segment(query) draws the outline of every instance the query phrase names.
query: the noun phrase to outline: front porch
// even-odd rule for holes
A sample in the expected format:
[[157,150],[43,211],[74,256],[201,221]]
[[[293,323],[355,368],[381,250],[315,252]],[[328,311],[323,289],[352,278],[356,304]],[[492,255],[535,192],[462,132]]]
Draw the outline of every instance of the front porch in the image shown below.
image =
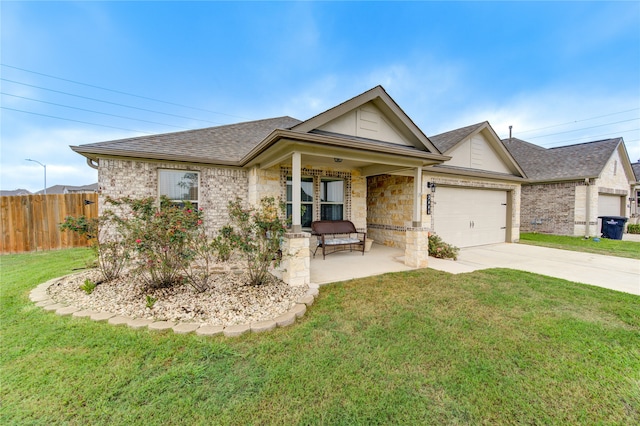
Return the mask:
[[316,286],[336,282],[382,274],[390,272],[398,272],[418,269],[405,265],[405,250],[374,243],[370,251],[363,254],[359,252],[340,252],[329,255],[323,260],[321,252],[317,254],[315,258],[311,257],[310,268],[310,286]]

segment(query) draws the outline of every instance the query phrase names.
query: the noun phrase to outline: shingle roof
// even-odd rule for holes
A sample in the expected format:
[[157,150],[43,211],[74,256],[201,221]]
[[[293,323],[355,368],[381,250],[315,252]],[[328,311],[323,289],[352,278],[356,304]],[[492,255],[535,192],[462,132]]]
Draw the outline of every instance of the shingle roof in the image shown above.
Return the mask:
[[444,153],[450,149],[481,127],[487,123],[487,122],[480,123],[468,126],[433,136],[429,136],[429,140],[436,146],[441,153]]
[[287,129],[301,122],[294,118],[286,116],[274,118],[193,130],[94,143],[73,147],[74,151],[83,153],[111,151],[118,152],[121,156],[129,153],[133,156],[143,155],[150,157],[171,159],[171,157],[196,159],[203,161],[234,163],[241,160],[246,154],[263,140],[273,131],[277,129]]
[[[100,189],[98,183],[95,183],[87,185],[80,186],[64,185],[54,185],[47,188],[47,194],[64,194],[68,193],[91,192],[96,192]],[[38,194],[43,194],[45,191],[41,190],[35,193]]]
[[0,192],[0,196],[10,196],[25,195],[29,195],[32,193],[31,192],[25,189],[18,189],[14,190],[1,190]]
[[640,181],[640,161],[637,162],[632,164],[632,168],[634,172],[635,176],[636,182]]
[[526,173],[527,177],[534,181],[570,180],[577,179],[591,178],[599,176],[607,162],[611,157],[614,151],[623,140],[620,138],[616,138],[547,149],[516,138],[502,140],[505,146]]

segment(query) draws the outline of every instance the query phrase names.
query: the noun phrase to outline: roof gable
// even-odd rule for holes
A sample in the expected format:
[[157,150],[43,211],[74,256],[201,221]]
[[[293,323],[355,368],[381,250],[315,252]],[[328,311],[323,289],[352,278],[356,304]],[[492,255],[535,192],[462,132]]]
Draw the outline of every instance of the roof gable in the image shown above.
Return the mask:
[[524,176],[524,173],[487,121],[429,137],[435,146],[445,155],[451,156],[451,159],[443,164],[444,167],[448,166],[487,171],[491,172]]
[[[577,180],[587,178],[595,178],[599,177],[608,161],[622,142],[622,138],[615,138],[547,149],[515,138],[502,141],[531,180],[536,181],[571,180]],[[624,168],[630,171],[630,165]],[[623,149],[625,155],[627,151]]]
[[291,130],[304,133],[328,133],[366,140],[373,140],[411,147],[421,150],[438,154],[438,150],[429,139],[413,122],[380,85],[372,89],[346,101],[295,126]]

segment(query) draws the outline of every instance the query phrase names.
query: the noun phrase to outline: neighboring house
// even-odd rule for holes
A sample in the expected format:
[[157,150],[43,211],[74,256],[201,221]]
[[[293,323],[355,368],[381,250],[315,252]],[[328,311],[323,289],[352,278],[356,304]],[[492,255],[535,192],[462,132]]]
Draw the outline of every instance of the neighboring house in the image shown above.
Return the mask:
[[285,252],[301,257],[296,265],[285,265],[284,269],[300,275],[282,278],[289,283],[304,281],[309,261],[294,246],[309,243],[308,231],[312,220],[348,219],[378,243],[405,249],[405,263],[411,266],[427,266],[427,233],[432,229],[461,246],[519,240],[520,185],[524,174],[487,122],[429,139],[379,85],[378,86],[305,121],[282,117],[189,131],[72,146],[74,151],[86,157],[90,165],[98,169],[101,210],[105,196],[157,197],[164,195],[175,201],[188,200],[203,208],[207,228],[213,233],[228,221],[227,202],[238,197],[255,206],[264,196],[273,196],[285,201],[292,225],[285,239]]
[[640,161],[632,164],[632,168],[634,172],[635,176],[635,180],[631,187],[631,191],[630,202],[631,212],[630,223],[640,223],[640,183]]
[[[85,185],[81,186],[61,185],[56,185],[48,187],[46,191],[47,195],[52,194],[66,194],[73,193],[98,192],[98,182],[93,184]],[[35,194],[44,194],[44,191],[40,190]]]
[[529,178],[528,182],[522,186],[520,231],[525,232],[538,232],[562,235],[585,236],[600,236],[601,222],[599,216],[630,216],[630,186],[636,181],[622,137],[547,149],[516,138],[502,140],[505,145]]
[[27,195],[31,195],[31,192],[25,189],[17,189],[15,190],[1,190],[0,192],[0,196],[14,196]]

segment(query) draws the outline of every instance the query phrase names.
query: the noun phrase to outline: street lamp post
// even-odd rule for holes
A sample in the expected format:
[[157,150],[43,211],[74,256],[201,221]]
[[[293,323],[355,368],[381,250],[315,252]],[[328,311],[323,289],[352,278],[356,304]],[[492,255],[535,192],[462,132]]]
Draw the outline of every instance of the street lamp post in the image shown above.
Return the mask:
[[36,160],[30,159],[26,159],[26,161],[29,161],[37,163],[44,167],[44,195],[48,194],[47,193],[46,174],[46,165]]

